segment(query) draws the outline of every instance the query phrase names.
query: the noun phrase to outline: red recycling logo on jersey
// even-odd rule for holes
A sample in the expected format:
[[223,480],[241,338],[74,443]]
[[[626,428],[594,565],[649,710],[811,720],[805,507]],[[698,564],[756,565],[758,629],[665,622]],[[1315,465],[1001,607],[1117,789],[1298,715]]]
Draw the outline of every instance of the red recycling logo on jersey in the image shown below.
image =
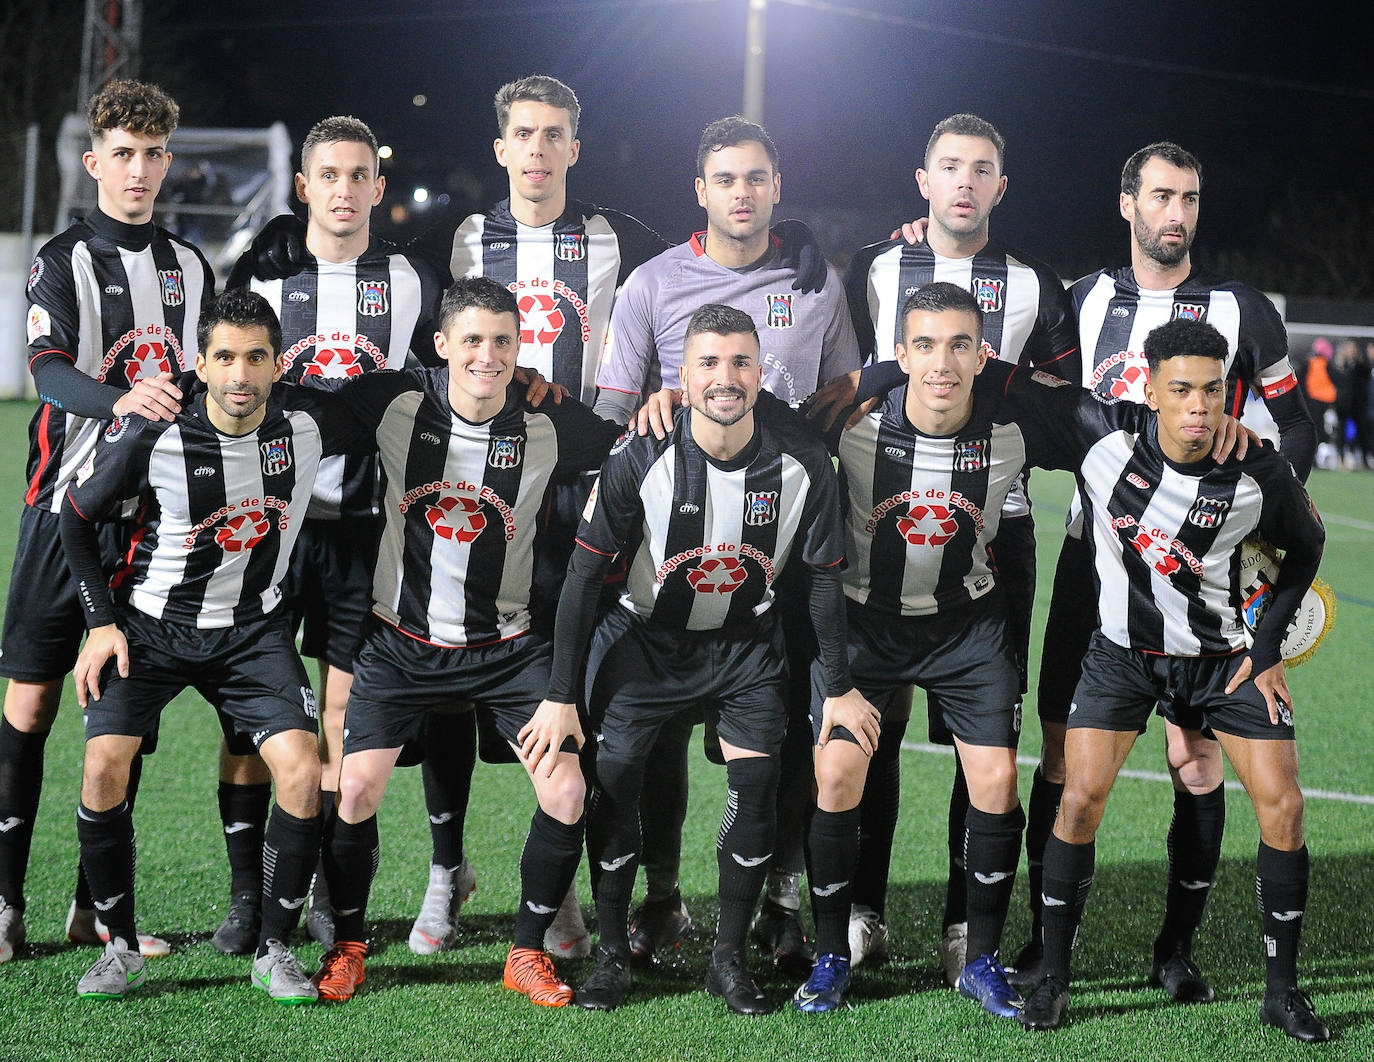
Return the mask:
[[521,324],[520,341],[522,345],[548,346],[554,343],[564,328],[565,318],[559,306],[559,299],[553,295],[541,292],[531,292],[520,296],[518,303]]
[[688,584],[699,593],[707,594],[712,593],[729,594],[746,582],[747,574],[744,563],[737,557],[708,557],[687,573]]
[[1181,568],[1181,561],[1170,552],[1167,544],[1153,537],[1146,531],[1142,531],[1129,541],[1145,559],[1161,576],[1170,577]]
[[957,534],[959,527],[957,519],[947,506],[937,503],[914,503],[907,515],[897,521],[898,530],[910,545],[937,547],[945,545]]
[[487,526],[487,519],[482,510],[482,503],[474,498],[463,496],[446,496],[427,506],[425,519],[436,535],[442,538],[460,543],[469,543],[475,540]]
[[1132,365],[1124,369],[1121,374],[1112,380],[1110,386],[1110,393],[1113,398],[1133,401],[1142,404],[1144,400],[1144,386],[1148,379],[1148,366]]
[[340,379],[351,378],[362,375],[365,370],[355,349],[351,348],[316,348],[315,354],[302,371],[301,377],[317,377],[323,379]]
[[125,364],[124,372],[130,388],[139,379],[156,377],[159,373],[174,371],[166,355],[164,344],[158,340],[138,344],[132,356]]
[[266,515],[260,510],[251,510],[228,517],[215,533],[215,542],[227,553],[236,553],[250,550],[260,543],[270,530],[270,524]]

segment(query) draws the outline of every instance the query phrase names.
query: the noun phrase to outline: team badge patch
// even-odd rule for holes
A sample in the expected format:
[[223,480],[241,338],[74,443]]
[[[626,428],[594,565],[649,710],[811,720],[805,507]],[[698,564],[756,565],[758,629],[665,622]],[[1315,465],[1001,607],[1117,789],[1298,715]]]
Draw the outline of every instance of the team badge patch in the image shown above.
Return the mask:
[[771,294],[766,296],[766,327],[781,329],[790,328],[795,325],[794,312],[794,296],[791,292],[783,294]]
[[1206,313],[1206,304],[1175,302],[1172,306],[1171,319],[1179,319],[1193,321],[1204,321]]
[[752,491],[746,493],[745,523],[751,526],[758,526],[773,522],[777,515],[777,509],[778,491]]
[[45,270],[45,264],[42,258],[35,258],[28,278],[26,291],[31,291],[41,278]]
[[161,288],[161,301],[168,306],[181,306],[185,300],[182,271],[178,269],[171,270],[158,270]]
[[388,292],[389,284],[384,281],[375,281],[365,280],[357,282],[358,296],[357,309],[359,314],[373,317],[385,315],[389,310]]
[[1208,529],[1215,528],[1223,519],[1231,504],[1228,500],[1199,497],[1191,507],[1187,516],[1187,521],[1192,524],[1201,528]]
[[960,440],[955,443],[953,465],[955,471],[967,473],[980,471],[986,467],[990,441],[989,437],[971,440]]
[[43,337],[51,334],[51,323],[49,311],[40,306],[34,305],[30,307],[26,322],[28,342],[32,343]]
[[117,441],[125,432],[129,423],[127,415],[117,417],[111,421],[105,430],[104,437],[109,442]]
[[1006,281],[1002,279],[982,278],[974,278],[970,289],[978,302],[981,310],[985,313],[999,312],[1003,307],[1003,300]]
[[1035,369],[1031,373],[1031,379],[1037,383],[1044,386],[1057,388],[1069,385],[1069,382],[1043,370]]
[[290,441],[289,437],[283,437],[262,443],[260,447],[262,455],[262,469],[264,474],[269,476],[280,474],[290,468],[292,464]]
[[564,233],[555,235],[555,255],[557,259],[570,262],[580,261],[584,259],[586,255],[585,241],[586,237],[581,234]]
[[524,438],[518,437],[492,437],[489,444],[488,463],[492,468],[510,468],[518,466],[521,462]]

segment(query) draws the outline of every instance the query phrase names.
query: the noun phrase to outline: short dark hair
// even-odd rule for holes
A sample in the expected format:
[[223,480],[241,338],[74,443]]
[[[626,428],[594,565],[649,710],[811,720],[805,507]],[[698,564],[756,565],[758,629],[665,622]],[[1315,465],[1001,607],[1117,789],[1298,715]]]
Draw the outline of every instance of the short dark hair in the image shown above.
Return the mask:
[[1229,354],[1229,346],[1222,334],[1212,325],[1202,321],[1178,318],[1152,329],[1144,339],[1143,348],[1149,367],[1151,378],[1155,376],[1161,363],[1172,358],[1187,356],[1207,358],[1220,361],[1224,364]]
[[1200,188],[1202,179],[1202,168],[1196,156],[1174,143],[1165,141],[1159,141],[1146,146],[1133,153],[1127,161],[1122,171],[1121,192],[1132,197],[1138,196],[1141,188],[1141,172],[1150,159],[1157,157],[1178,168],[1193,170],[1197,174]]
[[282,334],[280,322],[270,303],[261,295],[246,289],[230,289],[210,300],[201,310],[196,329],[197,344],[201,353],[205,355],[214,327],[222,323],[243,328],[261,326],[266,329],[274,360],[281,356]]
[[487,277],[477,276],[457,279],[444,293],[440,307],[438,320],[439,330],[445,333],[455,317],[466,309],[475,308],[486,310],[495,314],[508,313],[513,314],[518,329],[520,321],[520,312],[516,298],[509,288]]
[[951,310],[971,313],[977,321],[977,339],[981,342],[983,331],[983,313],[978,301],[967,288],[948,282],[934,282],[920,287],[905,299],[901,308],[902,335],[903,343],[907,340],[907,320],[910,313],[914,311],[937,313]]
[[105,86],[90,99],[86,114],[90,136],[94,143],[110,130],[122,128],[130,132],[156,137],[169,137],[179,124],[179,105],[157,85],[133,80],[116,80]]
[[684,348],[689,340],[696,335],[706,333],[723,336],[742,334],[751,335],[757,343],[759,339],[755,324],[750,315],[734,307],[717,303],[707,303],[697,308],[691,316],[684,337]]
[[498,136],[505,138],[512,104],[522,101],[531,101],[567,110],[570,120],[570,135],[576,139],[580,116],[580,104],[574,91],[562,81],[547,75],[532,75],[503,84],[495,95],[494,100],[498,126]]
[[709,124],[703,131],[699,144],[696,163],[698,177],[705,178],[706,159],[715,151],[752,141],[761,144],[768,156],[775,174],[779,172],[779,154],[775,143],[764,128],[737,115],[732,115],[717,120]]
[[318,121],[308,132],[303,142],[301,152],[301,172],[308,177],[308,166],[310,157],[316,147],[322,144],[345,142],[362,143],[370,149],[373,160],[374,173],[377,168],[379,156],[378,141],[369,127],[361,120],[352,116],[331,116]]
[[996,148],[999,174],[1005,170],[1005,140],[992,124],[981,117],[968,113],[957,113],[944,119],[936,125],[927,144],[924,157],[924,165],[928,168],[937,142],[941,136],[947,134],[977,137],[989,140]]

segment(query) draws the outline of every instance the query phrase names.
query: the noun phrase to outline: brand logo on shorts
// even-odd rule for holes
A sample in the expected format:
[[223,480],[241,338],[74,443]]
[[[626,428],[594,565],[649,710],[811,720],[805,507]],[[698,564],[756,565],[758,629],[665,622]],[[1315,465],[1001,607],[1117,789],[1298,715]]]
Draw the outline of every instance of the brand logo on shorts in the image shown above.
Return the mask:
[[746,493],[745,524],[752,526],[758,526],[770,523],[776,519],[777,513],[776,507],[779,491],[752,491]]
[[288,436],[261,443],[260,447],[262,458],[262,470],[265,476],[277,475],[291,468],[292,463],[290,440]]
[[389,310],[388,292],[389,286],[388,282],[363,280],[357,283],[358,295],[357,308],[359,315],[375,317],[385,315]]
[[586,257],[585,236],[580,234],[556,234],[555,239],[555,255],[557,259],[570,262],[581,261]]
[[1190,509],[1187,518],[1188,522],[1205,529],[1210,529],[1215,527],[1221,522],[1230,506],[1230,501],[1223,499],[1214,499],[1200,496]]
[[308,686],[299,687],[302,699],[303,708],[307,716],[312,719],[318,719],[318,709],[316,697],[312,687]]
[[955,471],[967,473],[979,471],[986,467],[987,461],[987,455],[990,445],[990,439],[986,438],[957,441],[954,448],[953,466]]
[[182,271],[178,269],[158,271],[161,287],[161,301],[168,306],[181,306],[185,300]]
[[1179,319],[1193,321],[1204,321],[1207,308],[1205,304],[1176,302],[1172,304],[1171,319]]
[[912,505],[907,515],[897,520],[898,532],[912,545],[919,546],[940,547],[948,543],[959,531],[958,521],[948,507],[939,503],[918,503]]
[[766,296],[766,326],[770,328],[782,329],[791,328],[795,325],[794,312],[794,296],[791,292],[783,294],[770,294]]
[[263,540],[270,530],[270,524],[265,514],[258,509],[229,516],[215,534],[215,542],[227,553],[237,553],[251,550]]
[[260,730],[250,734],[250,739],[255,748],[259,747],[264,740],[269,736],[268,730]]
[[460,543],[469,543],[475,540],[487,526],[487,520],[482,510],[482,503],[476,499],[464,496],[445,496],[426,507],[426,521],[438,537]]
[[747,571],[742,561],[734,557],[707,557],[687,573],[687,580],[694,590],[703,594],[730,594],[747,580]]
[[980,593],[984,591],[991,585],[991,580],[989,576],[981,576],[974,582],[974,591]]
[[521,453],[524,439],[520,437],[497,436],[490,439],[488,456],[487,461],[490,466],[496,468],[510,468],[518,466],[521,462]]
[[991,313],[1001,311],[1003,304],[1003,297],[1006,283],[1005,279],[974,278],[971,287],[972,293],[978,301],[980,309],[985,313]]
[[307,292],[299,290],[293,290],[286,296],[289,301],[296,302],[304,302],[309,301],[310,296]]

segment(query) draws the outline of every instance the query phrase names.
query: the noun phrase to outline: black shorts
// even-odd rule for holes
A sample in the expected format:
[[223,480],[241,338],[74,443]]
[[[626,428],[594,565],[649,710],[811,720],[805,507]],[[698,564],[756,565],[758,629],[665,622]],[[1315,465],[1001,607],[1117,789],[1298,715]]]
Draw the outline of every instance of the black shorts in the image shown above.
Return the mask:
[[[84,612],[67,565],[60,538],[58,513],[26,505],[21,513],[15,559],[11,569],[0,654],[0,676],[34,683],[63,679],[73,668],[85,630]],[[103,570],[112,572],[120,556],[121,528],[117,522],[96,524]]]
[[1042,721],[1061,724],[1068,722],[1070,706],[1082,672],[1082,662],[1090,640],[1098,625],[1091,548],[1086,540],[1066,536],[1056,566],[1049,611],[1046,619],[1037,694],[1037,712]]
[[[882,614],[850,601],[847,608],[849,665],[855,685],[880,712],[888,706],[895,691],[909,685],[919,685],[939,704],[946,727],[960,740],[969,745],[1016,748],[1021,725],[1021,704],[1000,594],[996,593],[960,609],[929,616],[902,617]],[[818,660],[812,667],[812,739],[819,737],[824,696],[822,670]],[[835,735],[853,741],[853,736],[841,728]]]
[[304,519],[294,548],[289,572],[284,588],[295,622],[301,630],[301,654],[307,658],[321,659],[340,670],[351,674],[372,604],[373,575],[383,523],[382,518],[354,517],[338,520]]
[[[502,738],[512,743],[547,694],[552,653],[550,643],[538,634],[528,633],[486,645],[462,648],[439,646],[406,635],[392,625],[374,617],[369,622],[357,662],[345,720],[344,754],[370,749],[399,748],[421,737],[429,711],[472,703],[480,714],[489,714]],[[577,745],[570,737],[562,748],[575,754]]]
[[597,757],[612,757],[623,762],[644,763],[662,725],[679,714],[701,708],[717,713],[717,729],[722,742],[776,757],[785,732],[787,714],[782,696],[787,672],[782,627],[772,608],[750,623],[731,628],[703,631],[672,629],[647,623],[620,606],[609,611],[594,631],[587,669],[587,705],[598,736]]
[[269,736],[289,730],[316,731],[317,710],[314,694],[292,640],[286,616],[275,614],[230,628],[202,629],[157,619],[127,608],[118,619],[129,645],[129,677],[120,678],[113,657],[101,673],[102,699],[89,701],[84,713],[87,739],[103,735],[143,736],[156,733],[162,709],[184,689],[193,688],[216,709],[226,738],[238,752],[252,751],[234,738],[247,738],[255,750]]
[[1092,636],[1068,719],[1069,728],[1087,727],[1113,731],[1143,731],[1158,701],[1163,702],[1162,715],[1184,729],[1217,731],[1249,739],[1295,740],[1291,714],[1281,710],[1279,724],[1270,723],[1265,699],[1252,680],[1245,682],[1234,694],[1226,694],[1225,688],[1246,654],[1244,650],[1225,657],[1174,657],[1123,648],[1098,632]]

